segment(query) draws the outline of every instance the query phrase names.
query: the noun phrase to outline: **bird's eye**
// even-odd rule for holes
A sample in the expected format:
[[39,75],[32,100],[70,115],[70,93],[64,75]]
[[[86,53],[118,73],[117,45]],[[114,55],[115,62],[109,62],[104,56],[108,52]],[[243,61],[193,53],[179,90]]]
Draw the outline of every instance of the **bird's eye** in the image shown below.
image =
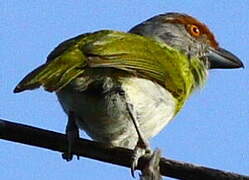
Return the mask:
[[198,26],[191,24],[193,25],[189,25],[188,28],[191,35],[196,37],[200,36],[201,33],[199,28],[198,27]]

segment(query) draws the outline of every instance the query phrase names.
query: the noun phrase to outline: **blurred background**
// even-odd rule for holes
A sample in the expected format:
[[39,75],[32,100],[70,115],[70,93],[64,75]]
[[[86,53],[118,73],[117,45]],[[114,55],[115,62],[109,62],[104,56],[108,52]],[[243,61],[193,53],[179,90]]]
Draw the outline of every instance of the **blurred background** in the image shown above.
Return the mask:
[[[28,72],[44,62],[49,52],[61,42],[77,35],[102,29],[109,29],[126,31],[135,25],[157,14],[174,11],[187,13],[206,23],[215,34],[221,46],[229,50],[241,58],[245,65],[245,69],[225,70],[210,71],[209,79],[204,89],[194,93],[183,109],[173,121],[157,136],[151,142],[153,148],[158,147],[163,151],[163,155],[168,158],[239,173],[249,175],[249,122],[248,117],[249,111],[248,92],[248,61],[249,53],[248,49],[249,35],[249,3],[243,0],[234,1],[230,0],[213,0],[205,1],[145,0],[103,0],[93,1],[88,0],[62,1],[56,0],[30,1],[26,0],[18,1],[10,0],[0,2],[0,22],[1,42],[0,54],[1,58],[0,75],[1,92],[0,97],[0,118],[15,122],[26,124],[63,133],[67,118],[60,106],[54,94],[46,92],[41,89],[17,94],[12,93],[13,88]],[[118,179],[122,180],[131,179],[129,169],[84,158],[67,162],[63,161],[59,153],[39,148],[6,141],[0,139],[0,179],[37,179],[53,180],[57,177],[61,180],[76,179]],[[88,137],[82,132],[81,137]]]

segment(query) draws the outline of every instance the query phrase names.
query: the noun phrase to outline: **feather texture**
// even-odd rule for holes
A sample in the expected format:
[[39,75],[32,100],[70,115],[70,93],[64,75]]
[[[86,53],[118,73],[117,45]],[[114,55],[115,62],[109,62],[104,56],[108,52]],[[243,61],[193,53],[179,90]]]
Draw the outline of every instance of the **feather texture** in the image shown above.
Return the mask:
[[86,71],[88,75],[95,72],[90,69],[101,68],[104,73],[104,71],[109,68],[113,68],[121,70],[136,76],[142,77],[157,82],[171,92],[179,101],[179,108],[195,87],[198,87],[205,79],[205,67],[199,59],[195,58],[189,60],[187,56],[177,50],[172,48],[161,42],[156,41],[152,39],[133,34],[106,30],[93,33],[84,34],[66,41],[59,45],[48,57],[47,62],[28,74],[17,86],[13,92],[20,92],[29,89],[34,89],[43,86],[46,90],[51,92],[60,90],[73,80],[79,76],[83,76]]

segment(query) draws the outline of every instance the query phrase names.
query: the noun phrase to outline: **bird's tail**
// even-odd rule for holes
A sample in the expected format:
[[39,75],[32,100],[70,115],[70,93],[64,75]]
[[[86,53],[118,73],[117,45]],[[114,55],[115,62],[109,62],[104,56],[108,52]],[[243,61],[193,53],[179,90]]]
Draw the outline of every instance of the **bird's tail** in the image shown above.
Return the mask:
[[14,93],[18,93],[26,90],[30,90],[38,88],[42,86],[48,91],[52,92],[53,91],[57,91],[63,88],[64,87],[71,81],[84,72],[84,69],[82,65],[83,60],[76,62],[77,61],[72,61],[65,59],[59,57],[55,59],[40,66],[31,72],[21,80],[14,90]]

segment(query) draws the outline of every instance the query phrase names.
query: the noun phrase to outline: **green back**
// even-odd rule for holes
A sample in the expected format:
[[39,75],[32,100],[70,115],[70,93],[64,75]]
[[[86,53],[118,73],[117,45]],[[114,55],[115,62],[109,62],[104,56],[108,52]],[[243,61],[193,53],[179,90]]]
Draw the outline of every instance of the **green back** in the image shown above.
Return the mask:
[[178,106],[177,111],[179,110],[194,88],[204,83],[206,75],[206,69],[202,62],[196,58],[189,59],[187,56],[177,50],[172,48],[161,42],[156,41],[152,39],[133,34],[107,30],[104,30],[93,33],[84,34],[63,42],[53,51],[49,55],[46,63],[36,69],[29,74],[19,83],[14,92],[20,92],[27,89],[33,89],[42,86],[49,91],[58,91],[64,87],[78,76],[83,74],[86,70],[91,72],[91,68],[102,68],[104,72],[106,68],[113,68],[121,70],[133,75],[149,79],[157,82],[171,92],[178,101]]

